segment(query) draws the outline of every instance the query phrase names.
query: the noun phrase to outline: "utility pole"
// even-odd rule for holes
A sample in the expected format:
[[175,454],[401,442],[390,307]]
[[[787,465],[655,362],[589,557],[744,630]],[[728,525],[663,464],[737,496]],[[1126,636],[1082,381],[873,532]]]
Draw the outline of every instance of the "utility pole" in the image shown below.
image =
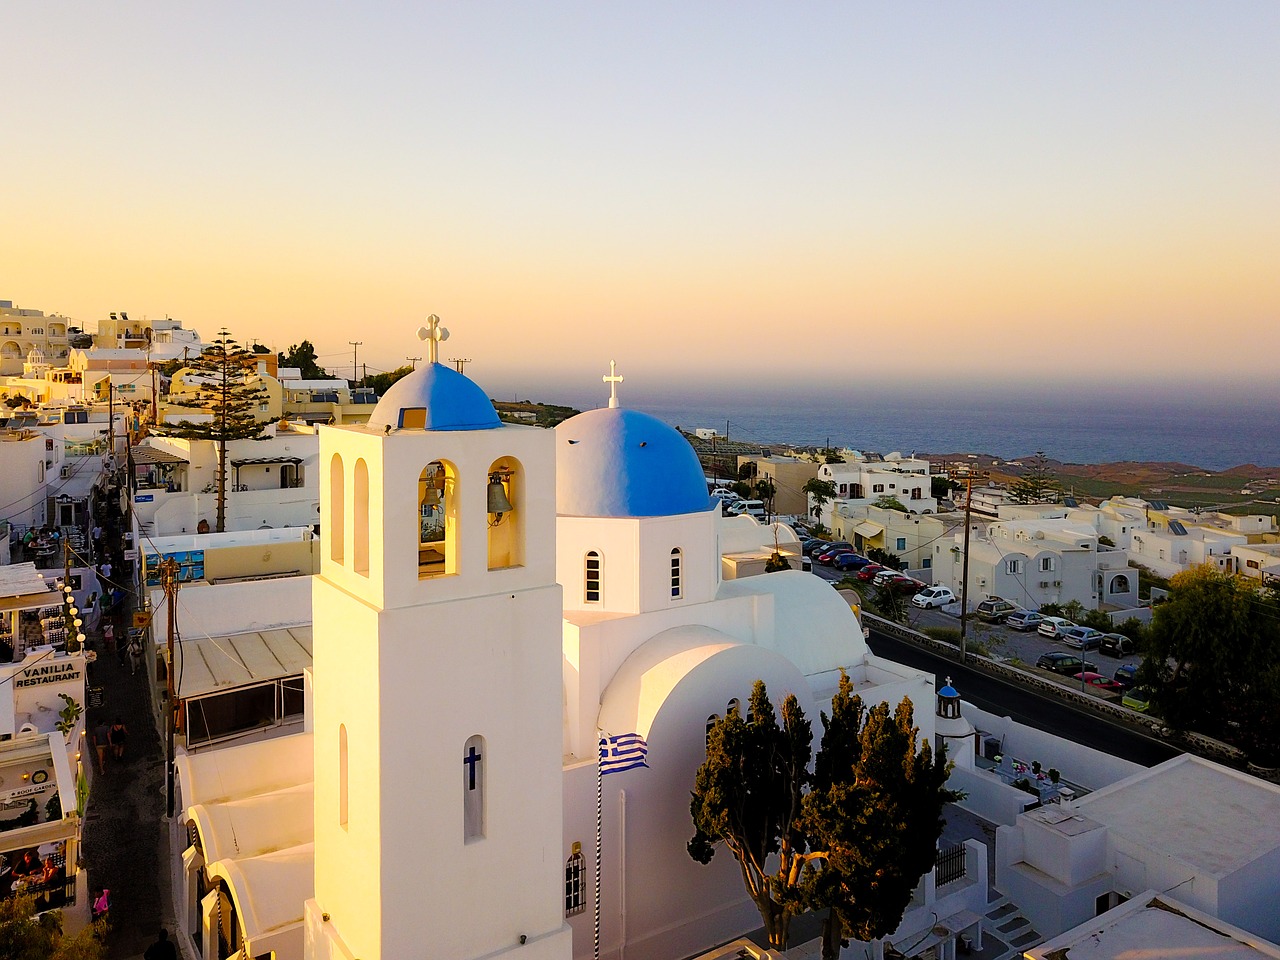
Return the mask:
[[451,361],[454,365],[456,371],[460,374],[465,374],[465,365],[471,361],[471,358],[451,358]]
[[411,370],[416,370],[416,363],[422,359],[419,355],[419,357],[407,357],[404,359],[409,359],[411,362]]
[[352,385],[353,387],[355,384],[357,379],[358,357],[358,346],[362,345],[362,341],[349,341],[348,343],[353,346],[353,362]]
[[969,564],[972,484],[975,479],[985,479],[986,474],[977,474],[966,470],[961,477],[966,485],[965,518],[961,594],[960,637],[959,646],[961,663],[965,662],[968,608]]
[[167,663],[166,674],[167,696],[166,719],[166,801],[167,816],[171,818],[174,814],[175,802],[175,775],[174,766],[175,744],[175,732],[177,709],[174,678],[176,622],[176,600],[178,589],[178,563],[173,557],[167,557],[160,566],[167,612]]

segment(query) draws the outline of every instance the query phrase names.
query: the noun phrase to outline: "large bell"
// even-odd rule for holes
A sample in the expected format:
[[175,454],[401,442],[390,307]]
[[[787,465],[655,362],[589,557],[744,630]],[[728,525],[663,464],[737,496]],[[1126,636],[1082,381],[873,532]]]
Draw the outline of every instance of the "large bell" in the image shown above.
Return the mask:
[[499,475],[493,474],[490,479],[487,492],[488,513],[496,515],[500,519],[503,514],[510,512],[513,508],[509,500],[505,486]]

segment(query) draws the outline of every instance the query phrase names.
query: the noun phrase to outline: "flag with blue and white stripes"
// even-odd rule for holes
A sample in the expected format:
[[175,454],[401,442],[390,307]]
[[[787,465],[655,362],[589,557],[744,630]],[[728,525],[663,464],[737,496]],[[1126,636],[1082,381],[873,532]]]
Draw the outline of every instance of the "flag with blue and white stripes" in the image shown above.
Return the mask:
[[599,765],[601,775],[620,772],[640,767],[647,767],[647,743],[638,733],[632,733],[615,736],[602,736],[600,740],[600,754]]

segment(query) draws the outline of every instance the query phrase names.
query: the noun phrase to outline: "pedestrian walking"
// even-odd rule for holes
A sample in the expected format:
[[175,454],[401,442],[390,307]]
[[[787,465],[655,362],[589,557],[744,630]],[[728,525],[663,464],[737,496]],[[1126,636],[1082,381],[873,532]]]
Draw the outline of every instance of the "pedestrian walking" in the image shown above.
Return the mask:
[[98,567],[97,572],[98,578],[102,589],[104,593],[111,589],[111,585],[112,565],[110,559],[107,559]]
[[99,772],[105,775],[105,762],[110,740],[109,726],[104,720],[100,720],[94,728],[92,737],[98,760]]
[[102,628],[105,652],[111,653],[116,651],[114,632],[114,626],[112,620],[108,617]]
[[128,652],[132,675],[136,675],[141,664],[143,651],[143,646],[140,632],[131,632],[130,638],[128,642]]
[[178,955],[174,943],[168,939],[168,933],[166,929],[160,928],[156,942],[146,949],[143,955],[143,960],[178,960]]
[[125,746],[128,738],[127,728],[120,717],[116,717],[114,722],[108,730],[108,739],[112,750],[112,754],[115,759],[123,759]]

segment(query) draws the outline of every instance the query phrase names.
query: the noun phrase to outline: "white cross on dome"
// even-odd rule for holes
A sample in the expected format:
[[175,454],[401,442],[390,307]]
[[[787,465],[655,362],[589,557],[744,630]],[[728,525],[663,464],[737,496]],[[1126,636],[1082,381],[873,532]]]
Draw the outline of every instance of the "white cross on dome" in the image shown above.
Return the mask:
[[616,374],[616,361],[610,360],[610,374],[602,377],[603,382],[610,384],[610,391],[609,408],[616,408],[619,406],[617,394],[617,385],[624,382],[624,377]]

